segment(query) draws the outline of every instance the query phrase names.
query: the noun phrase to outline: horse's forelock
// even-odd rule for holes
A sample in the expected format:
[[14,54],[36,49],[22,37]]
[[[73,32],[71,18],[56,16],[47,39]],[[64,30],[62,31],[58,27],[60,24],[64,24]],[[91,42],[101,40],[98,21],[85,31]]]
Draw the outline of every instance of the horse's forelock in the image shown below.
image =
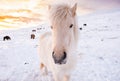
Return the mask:
[[72,16],[72,14],[70,6],[69,6],[66,4],[62,4],[58,5],[53,5],[51,9],[50,10],[50,17],[51,23],[56,23],[54,24],[62,22],[65,18],[66,19],[67,16]]

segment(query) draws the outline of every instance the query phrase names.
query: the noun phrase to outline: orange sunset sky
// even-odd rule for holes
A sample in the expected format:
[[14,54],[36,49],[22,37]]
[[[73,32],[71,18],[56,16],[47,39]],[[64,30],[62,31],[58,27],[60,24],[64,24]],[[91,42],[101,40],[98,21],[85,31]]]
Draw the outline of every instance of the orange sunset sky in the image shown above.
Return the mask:
[[36,26],[41,23],[44,19],[45,22],[48,13],[47,11],[48,5],[54,2],[58,2],[63,1],[67,3],[70,2],[68,3],[72,4],[76,2],[78,3],[78,7],[77,12],[78,15],[84,15],[90,13],[92,13],[96,11],[115,9],[119,9],[120,7],[120,0],[0,0],[0,30],[3,29],[18,28],[22,28],[27,27]]

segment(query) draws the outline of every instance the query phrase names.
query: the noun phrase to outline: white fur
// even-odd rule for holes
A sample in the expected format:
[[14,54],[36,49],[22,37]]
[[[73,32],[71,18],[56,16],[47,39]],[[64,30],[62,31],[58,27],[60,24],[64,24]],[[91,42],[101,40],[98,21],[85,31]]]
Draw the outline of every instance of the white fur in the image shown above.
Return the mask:
[[[73,9],[77,6],[75,4],[75,6],[71,8],[67,5],[57,5],[53,6],[53,8],[49,7],[51,8],[50,11],[50,15],[51,25],[54,26],[52,30],[52,32],[48,32],[42,35],[40,39],[38,50],[39,50],[40,58],[40,63],[43,63],[48,69],[48,70],[52,71],[53,75],[55,81],[69,81],[69,77],[71,73],[72,72],[74,67],[76,64],[76,54],[75,56],[77,41],[78,37],[78,33],[77,29],[78,30],[77,26],[76,15],[74,17],[73,14],[75,13],[76,9],[75,10]],[[67,52],[67,57],[66,61],[67,60],[66,64],[60,64],[62,65],[55,64],[53,59],[52,57],[52,53],[54,49],[62,49],[63,46],[64,48]],[[71,24],[74,24],[73,28],[69,28],[70,23]],[[66,16],[66,20],[64,19]]]

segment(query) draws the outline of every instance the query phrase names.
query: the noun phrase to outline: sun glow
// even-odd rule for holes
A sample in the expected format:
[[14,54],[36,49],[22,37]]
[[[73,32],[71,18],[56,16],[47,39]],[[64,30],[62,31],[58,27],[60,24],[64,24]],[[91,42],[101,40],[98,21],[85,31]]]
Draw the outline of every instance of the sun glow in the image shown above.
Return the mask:
[[47,3],[43,2],[45,1],[39,0],[1,0],[0,3],[0,13],[1,11],[0,16],[0,29],[7,28],[21,28],[21,26],[26,25],[23,27],[27,26],[26,27],[39,24],[40,23],[42,19],[45,19],[42,16],[46,14],[46,10],[48,10],[44,8],[47,7]]
[[[0,29],[13,28],[19,28],[33,26],[37,25],[42,21],[47,21],[48,14],[47,10],[48,12],[48,5],[53,2],[55,2],[55,0],[4,0],[0,0],[0,13],[1,11],[0,16]],[[87,10],[85,11],[83,10],[85,14],[87,11]],[[82,10],[81,8],[80,10]],[[59,0],[56,0],[57,1]],[[79,13],[79,10],[78,11]],[[89,10],[88,11],[89,13]]]

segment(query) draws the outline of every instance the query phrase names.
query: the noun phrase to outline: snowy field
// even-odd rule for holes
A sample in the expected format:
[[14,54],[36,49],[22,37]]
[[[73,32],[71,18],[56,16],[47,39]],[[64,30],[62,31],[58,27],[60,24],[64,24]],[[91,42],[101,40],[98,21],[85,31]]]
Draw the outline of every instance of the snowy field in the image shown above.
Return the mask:
[[[107,13],[90,15],[81,17],[78,18],[79,26],[79,28],[82,27],[82,30],[79,30],[80,35],[77,54],[78,59],[78,63],[71,77],[71,81],[120,81],[120,12],[114,12],[110,13]],[[16,30],[3,30],[5,31],[0,30],[0,81],[53,81],[52,77],[52,73],[50,71],[48,76],[41,76],[39,68],[39,56],[37,50],[39,36],[43,33],[50,30],[47,25],[44,24],[37,27],[28,28]],[[11,41],[3,41],[3,36],[6,36],[4,35],[8,35],[11,37]],[[30,39],[30,34],[32,34],[33,33],[36,35],[36,39]],[[36,32],[32,32],[33,29],[37,29],[38,28],[42,28],[41,30],[37,30]],[[83,24],[87,24],[87,26],[83,26]]]

